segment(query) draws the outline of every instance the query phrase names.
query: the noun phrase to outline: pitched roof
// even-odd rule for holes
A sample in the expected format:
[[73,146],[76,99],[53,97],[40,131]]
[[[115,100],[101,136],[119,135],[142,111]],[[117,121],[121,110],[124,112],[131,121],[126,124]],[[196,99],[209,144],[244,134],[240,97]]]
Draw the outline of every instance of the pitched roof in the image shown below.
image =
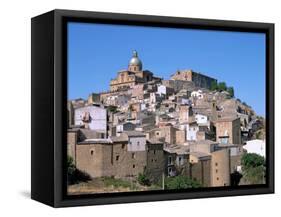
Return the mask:
[[210,154],[202,152],[190,152],[190,155],[192,155],[198,158],[208,157],[212,156]]
[[144,137],[147,136],[143,133],[138,131],[124,131],[123,133],[127,135],[129,137]]
[[169,153],[173,153],[178,154],[178,155],[189,154],[189,146],[181,145],[169,145],[171,146],[166,146],[164,149],[165,151]]
[[113,141],[109,138],[105,139],[85,139],[85,140],[78,143],[78,145],[87,144],[111,144],[112,142]]
[[150,138],[152,139],[148,139],[147,142],[151,144],[162,144],[164,143],[154,138]]
[[111,137],[111,139],[113,143],[122,142],[128,142],[128,136],[124,134],[121,134],[121,136],[115,136]]

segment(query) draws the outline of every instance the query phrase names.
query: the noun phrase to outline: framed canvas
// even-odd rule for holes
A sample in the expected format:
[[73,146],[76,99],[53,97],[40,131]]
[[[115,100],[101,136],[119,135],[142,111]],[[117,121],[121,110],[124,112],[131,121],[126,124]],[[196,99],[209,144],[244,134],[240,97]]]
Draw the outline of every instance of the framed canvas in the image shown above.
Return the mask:
[[45,14],[32,18],[32,169],[31,198],[54,207],[185,199],[274,193],[274,24],[264,23],[212,20],[79,11],[55,10]]

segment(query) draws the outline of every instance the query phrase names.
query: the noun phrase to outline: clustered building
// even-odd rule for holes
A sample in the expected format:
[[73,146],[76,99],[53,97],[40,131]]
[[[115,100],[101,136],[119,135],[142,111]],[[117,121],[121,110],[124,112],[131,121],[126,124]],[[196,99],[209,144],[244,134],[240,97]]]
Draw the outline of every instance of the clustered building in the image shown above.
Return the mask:
[[207,187],[214,186],[231,186],[231,174],[235,171],[240,170],[240,160],[244,150],[243,145],[248,137],[241,137],[241,131],[247,131],[249,125],[255,117],[254,112],[235,99],[230,97],[227,92],[210,91],[211,84],[217,80],[191,70],[177,70],[168,81],[155,76],[151,71],[143,70],[143,65],[135,50],[127,69],[119,71],[116,78],[110,81],[110,91],[90,94],[87,100],[80,99],[68,101],[68,153],[74,160],[76,167],[80,170],[85,172],[94,178],[98,177],[135,178],[141,173],[146,175],[153,182],[157,182],[163,175],[170,176],[185,175]]

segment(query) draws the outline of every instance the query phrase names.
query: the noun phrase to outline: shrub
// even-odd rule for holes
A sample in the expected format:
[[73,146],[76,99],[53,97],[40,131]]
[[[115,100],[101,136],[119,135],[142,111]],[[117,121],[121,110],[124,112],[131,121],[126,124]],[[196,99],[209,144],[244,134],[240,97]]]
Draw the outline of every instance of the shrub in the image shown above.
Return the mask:
[[265,161],[264,157],[254,153],[248,153],[243,155],[241,160],[242,166],[243,179],[245,180],[247,184],[264,184],[265,182]]
[[234,88],[232,87],[227,87],[227,91],[229,94],[229,95],[231,98],[234,97]]
[[128,188],[132,186],[130,185],[132,185],[130,181],[120,179],[116,179],[112,177],[104,177],[102,178],[105,184],[105,186],[113,186],[115,188],[121,187]]
[[266,165],[265,164],[265,160],[263,156],[253,153],[246,153],[245,155],[244,153],[241,159],[242,167],[245,169],[252,167],[257,167]]
[[201,184],[198,182],[186,176],[180,175],[181,176],[169,177],[165,178],[165,189],[179,189],[196,188],[201,187]]
[[91,177],[86,173],[77,169],[74,164],[74,161],[72,157],[68,156],[67,159],[67,178],[68,184],[75,184],[81,182],[83,182],[91,180]]
[[227,89],[226,83],[224,82],[219,82],[217,86],[218,90],[221,91],[226,91]]
[[74,164],[73,158],[71,156],[67,156],[67,172],[68,176],[72,176],[74,173],[76,169],[75,165]]
[[216,81],[212,81],[211,83],[211,87],[210,90],[212,91],[217,90],[218,86],[217,88],[217,82]]
[[139,184],[149,186],[150,185],[150,181],[146,175],[141,173],[140,172],[137,179],[139,183]]

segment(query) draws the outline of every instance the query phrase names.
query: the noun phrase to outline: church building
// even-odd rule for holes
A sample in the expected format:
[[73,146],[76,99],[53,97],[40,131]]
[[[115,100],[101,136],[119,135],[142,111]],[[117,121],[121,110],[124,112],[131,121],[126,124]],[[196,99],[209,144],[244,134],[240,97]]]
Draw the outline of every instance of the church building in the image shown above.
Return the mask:
[[133,55],[130,61],[129,62],[128,69],[119,71],[117,76],[116,78],[111,80],[110,85],[110,91],[116,91],[125,90],[129,88],[131,88],[135,85],[145,83],[152,81],[160,80],[162,79],[153,76],[153,73],[147,70],[142,70],[142,61],[139,59],[137,51],[133,51]]

